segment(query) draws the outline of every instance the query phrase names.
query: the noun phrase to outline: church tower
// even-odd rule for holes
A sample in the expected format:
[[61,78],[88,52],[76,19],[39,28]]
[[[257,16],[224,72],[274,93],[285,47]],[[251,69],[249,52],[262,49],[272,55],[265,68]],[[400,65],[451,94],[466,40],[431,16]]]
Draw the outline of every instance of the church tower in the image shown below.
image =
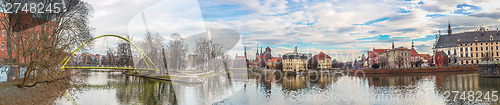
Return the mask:
[[412,42],[411,49],[414,49],[414,43],[412,39]]

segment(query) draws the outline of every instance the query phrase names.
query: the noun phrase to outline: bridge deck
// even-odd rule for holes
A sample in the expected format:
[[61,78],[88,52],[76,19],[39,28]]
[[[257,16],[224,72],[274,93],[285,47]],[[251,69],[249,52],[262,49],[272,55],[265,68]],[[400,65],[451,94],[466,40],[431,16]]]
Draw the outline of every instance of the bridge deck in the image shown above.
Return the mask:
[[64,67],[64,69],[113,69],[128,70],[151,70],[158,71],[158,69],[141,68],[134,68],[118,67]]

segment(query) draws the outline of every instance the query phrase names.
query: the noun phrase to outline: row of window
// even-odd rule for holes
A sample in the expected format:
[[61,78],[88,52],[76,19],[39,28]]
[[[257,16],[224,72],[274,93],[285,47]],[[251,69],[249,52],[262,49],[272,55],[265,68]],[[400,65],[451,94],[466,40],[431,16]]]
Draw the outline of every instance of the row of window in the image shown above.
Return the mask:
[[[469,57],[469,53],[465,54],[461,54],[461,57]],[[475,57],[478,57],[479,57],[479,53],[475,53],[476,56]],[[481,57],[485,56],[485,53],[481,53]],[[496,56],[499,56],[499,52],[496,52]],[[493,52],[489,55],[493,55],[494,57],[495,54]],[[471,55],[471,57],[474,57],[474,56],[475,55]]]
[[[469,44],[460,44],[460,46],[469,46],[467,45],[471,46],[474,44],[471,43]],[[491,45],[495,44],[492,42],[489,44]],[[478,43],[475,43],[475,45],[478,45]],[[483,43],[479,43],[481,44],[479,45],[483,45]],[[488,43],[484,43],[486,45],[488,45]],[[498,44],[498,42],[496,42],[497,46]]]
[[[5,36],[5,29],[2,29],[2,36]],[[38,32],[37,37],[38,40],[40,36],[40,35]],[[14,37],[18,36],[17,35],[17,33],[14,33]],[[32,36],[32,38],[33,38],[33,37]]]
[[[491,46],[493,47],[490,47],[491,49],[488,49],[489,47],[473,47],[475,48],[475,51],[479,51],[479,48],[480,48],[481,51],[483,51],[483,48],[487,50],[493,50],[495,47]],[[467,47],[469,48],[461,47],[463,48],[459,48],[462,53],[464,50],[467,51],[470,49],[472,51],[474,51],[472,47]],[[497,49],[498,51],[498,46],[496,46],[496,51]]]

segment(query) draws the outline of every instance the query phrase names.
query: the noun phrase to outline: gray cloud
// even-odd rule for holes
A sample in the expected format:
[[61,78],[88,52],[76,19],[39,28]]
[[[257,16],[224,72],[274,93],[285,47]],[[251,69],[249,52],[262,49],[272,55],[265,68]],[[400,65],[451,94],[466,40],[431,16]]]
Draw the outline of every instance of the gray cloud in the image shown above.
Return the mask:
[[470,15],[470,16],[482,18],[484,17],[494,19],[500,19],[500,12],[493,12],[489,13],[481,12],[482,13],[477,13]]

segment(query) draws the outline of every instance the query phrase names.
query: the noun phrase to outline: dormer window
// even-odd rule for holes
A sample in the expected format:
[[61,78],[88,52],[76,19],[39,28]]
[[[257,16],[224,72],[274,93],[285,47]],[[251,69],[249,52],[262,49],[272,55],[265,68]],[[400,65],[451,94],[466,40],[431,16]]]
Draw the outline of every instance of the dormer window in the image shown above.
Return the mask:
[[477,37],[475,37],[475,41],[478,41]]
[[493,40],[493,36],[491,34],[490,36],[490,40]]

